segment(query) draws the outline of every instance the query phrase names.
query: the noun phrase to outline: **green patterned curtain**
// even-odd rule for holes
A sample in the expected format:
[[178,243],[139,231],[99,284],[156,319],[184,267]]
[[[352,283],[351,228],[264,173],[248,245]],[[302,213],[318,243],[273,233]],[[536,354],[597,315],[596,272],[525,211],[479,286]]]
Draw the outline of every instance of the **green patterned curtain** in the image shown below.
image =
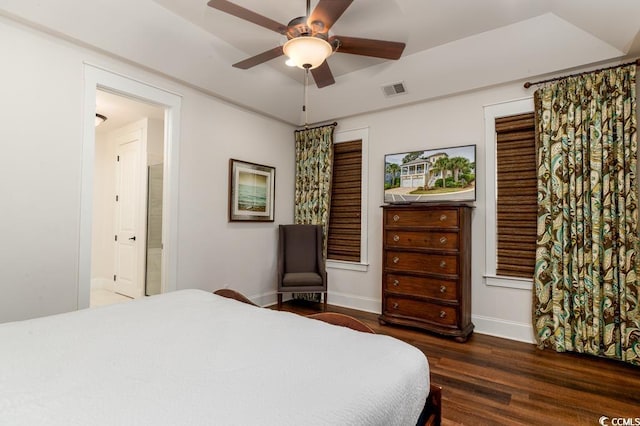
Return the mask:
[[300,224],[324,224],[324,250],[326,259],[326,240],[329,216],[331,192],[331,183],[333,156],[333,132],[336,125],[329,125],[321,127],[295,131],[296,165],[295,199],[294,222]]
[[638,299],[638,222],[636,177],[637,163],[636,66],[630,65],[566,78],[535,91],[537,164],[538,172],[538,212],[536,265],[534,275],[533,322],[539,346],[552,348],[559,352],[571,351],[613,358],[640,366],[640,317]]
[[[329,215],[331,200],[331,183],[333,159],[333,133],[335,124],[325,126],[295,131],[296,167],[294,221],[298,224],[323,224],[323,253],[325,260],[327,255],[327,239]],[[320,302],[320,295],[316,293],[296,293],[293,298]]]

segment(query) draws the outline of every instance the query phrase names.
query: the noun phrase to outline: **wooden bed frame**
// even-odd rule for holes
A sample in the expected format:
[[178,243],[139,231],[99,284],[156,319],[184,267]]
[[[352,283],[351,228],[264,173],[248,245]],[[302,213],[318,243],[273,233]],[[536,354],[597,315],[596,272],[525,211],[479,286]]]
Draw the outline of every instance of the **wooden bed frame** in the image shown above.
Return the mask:
[[[416,426],[440,426],[442,418],[441,413],[441,394],[442,388],[436,385],[431,384],[429,394]],[[365,332],[375,334],[375,332],[372,328],[360,321],[347,315],[331,312],[324,312],[310,315],[306,317],[329,323],[338,326],[347,327],[361,332]],[[219,289],[213,293],[223,297],[234,299],[243,303],[258,307],[256,304],[240,293],[231,289]]]

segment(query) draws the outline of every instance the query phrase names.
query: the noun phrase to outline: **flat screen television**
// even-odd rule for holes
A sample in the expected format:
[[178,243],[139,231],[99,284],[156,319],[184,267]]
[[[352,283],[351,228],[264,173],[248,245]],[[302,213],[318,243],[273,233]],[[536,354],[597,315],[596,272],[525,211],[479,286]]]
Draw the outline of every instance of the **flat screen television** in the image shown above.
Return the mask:
[[384,182],[384,203],[398,204],[430,202],[449,202],[476,201],[476,145],[471,145],[395,153],[385,155]]

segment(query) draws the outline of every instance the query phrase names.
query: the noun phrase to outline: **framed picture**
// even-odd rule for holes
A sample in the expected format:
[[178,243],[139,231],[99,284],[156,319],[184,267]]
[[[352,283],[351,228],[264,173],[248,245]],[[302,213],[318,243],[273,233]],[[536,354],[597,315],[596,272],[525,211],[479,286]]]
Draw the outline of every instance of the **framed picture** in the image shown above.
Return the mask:
[[229,221],[274,221],[275,175],[275,168],[248,162],[230,159],[229,168]]

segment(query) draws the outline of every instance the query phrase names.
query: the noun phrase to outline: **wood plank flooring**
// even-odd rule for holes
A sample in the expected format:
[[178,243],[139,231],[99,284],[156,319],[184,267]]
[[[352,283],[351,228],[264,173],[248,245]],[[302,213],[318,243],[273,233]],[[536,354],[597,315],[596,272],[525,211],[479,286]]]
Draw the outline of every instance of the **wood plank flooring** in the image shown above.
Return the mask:
[[[375,314],[337,307],[329,305],[328,310],[353,316],[370,326],[378,333],[392,336],[414,345],[424,352],[430,363],[432,383],[442,386],[442,403],[443,425],[598,425],[601,417],[633,419],[619,425],[640,425],[640,368],[620,362],[570,353],[559,353],[549,350],[539,350],[533,345],[474,333],[466,343],[458,343],[450,339],[407,328],[379,324]],[[302,301],[285,302],[282,309],[304,315],[321,311],[321,305]]]

